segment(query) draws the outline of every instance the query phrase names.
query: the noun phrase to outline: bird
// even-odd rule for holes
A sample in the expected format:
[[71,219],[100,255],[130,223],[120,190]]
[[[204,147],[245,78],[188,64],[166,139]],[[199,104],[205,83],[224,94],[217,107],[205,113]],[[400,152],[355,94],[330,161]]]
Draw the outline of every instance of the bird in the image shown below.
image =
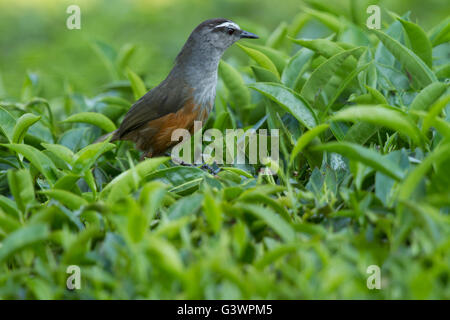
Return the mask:
[[100,138],[95,142],[101,142],[111,137],[110,142],[121,140],[128,140],[134,142],[138,150],[143,151],[141,160],[161,155],[178,142],[171,139],[173,131],[180,128],[189,130],[192,135],[194,128],[194,121],[206,121],[214,105],[218,75],[218,68],[221,57],[228,48],[240,39],[259,39],[257,35],[241,29],[238,24],[229,19],[215,18],[201,22],[193,31],[176,57],[173,67],[166,78],[160,84],[149,91],[133,104],[122,121],[118,129]]

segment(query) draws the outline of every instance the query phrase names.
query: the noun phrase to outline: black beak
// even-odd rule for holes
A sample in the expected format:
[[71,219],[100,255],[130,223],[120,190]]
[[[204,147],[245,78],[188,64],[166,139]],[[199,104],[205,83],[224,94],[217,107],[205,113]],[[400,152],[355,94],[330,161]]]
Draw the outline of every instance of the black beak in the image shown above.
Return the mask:
[[249,32],[242,30],[240,36],[241,40],[243,38],[256,39],[260,38],[256,35],[250,32]]

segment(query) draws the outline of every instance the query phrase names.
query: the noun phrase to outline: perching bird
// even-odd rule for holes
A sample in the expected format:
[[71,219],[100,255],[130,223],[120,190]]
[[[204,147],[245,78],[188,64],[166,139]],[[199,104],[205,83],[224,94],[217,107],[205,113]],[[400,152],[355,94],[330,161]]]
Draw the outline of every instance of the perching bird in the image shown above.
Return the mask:
[[118,129],[99,139],[101,141],[112,135],[111,141],[122,140],[130,140],[136,143],[136,147],[144,152],[142,158],[160,155],[176,143],[176,141],[171,141],[172,132],[176,129],[183,128],[193,132],[194,121],[205,121],[213,107],[215,99],[218,67],[219,62],[226,49],[241,38],[259,38],[254,34],[243,30],[235,23],[227,19],[218,18],[204,21],[193,30],[181,51],[176,58],[174,66],[166,79],[139,99],[130,109]]

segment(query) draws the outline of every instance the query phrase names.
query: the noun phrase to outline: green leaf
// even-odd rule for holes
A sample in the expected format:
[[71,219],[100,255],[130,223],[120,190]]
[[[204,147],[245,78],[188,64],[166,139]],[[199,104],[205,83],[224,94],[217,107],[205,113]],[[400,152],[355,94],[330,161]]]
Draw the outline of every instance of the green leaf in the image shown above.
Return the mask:
[[128,110],[131,104],[131,103],[123,98],[116,96],[103,96],[98,99],[99,102],[103,102],[107,104],[117,105],[126,110]]
[[303,48],[296,53],[289,61],[282,74],[281,80],[284,85],[290,88],[295,90],[300,77],[303,73],[303,71],[313,56],[314,52],[308,49]]
[[303,28],[306,24],[311,19],[310,15],[303,13],[305,12],[300,12],[300,13],[296,15],[292,21],[291,25],[289,26],[289,30],[288,34],[292,37],[294,37],[298,35],[298,34]]
[[420,92],[414,99],[411,104],[409,108],[411,110],[428,110],[429,107],[438,100],[440,96],[442,96],[446,91],[449,85],[439,82],[434,82],[426,87],[422,90]]
[[134,167],[124,172],[117,176],[109,183],[105,187],[100,194],[103,199],[108,195],[108,202],[114,202],[121,198],[125,196],[130,192],[138,187],[144,177],[149,174],[155,170],[162,164],[168,161],[169,157],[161,157],[155,158],[147,159],[141,162]]
[[371,96],[373,97],[374,101],[376,101],[377,104],[388,104],[387,100],[386,99],[383,94],[382,94],[377,90],[376,89],[366,85],[365,87]]
[[5,213],[18,219],[20,219],[21,215],[18,209],[17,204],[17,203],[10,199],[2,195],[0,195],[0,207]]
[[168,212],[168,218],[171,220],[176,220],[191,214],[195,214],[201,206],[202,204],[203,195],[196,193],[189,196],[184,197],[180,199],[169,207]]
[[271,209],[257,205],[240,203],[234,207],[246,211],[259,218],[262,220],[270,227],[286,242],[290,242],[294,241],[296,237],[295,232],[291,225],[278,215]]
[[262,67],[274,73],[277,77],[278,78],[280,77],[279,73],[275,65],[274,64],[265,54],[258,50],[243,46],[239,44],[237,44],[246,54]]
[[206,219],[214,232],[217,233],[221,230],[223,218],[222,215],[222,211],[219,200],[217,200],[209,190],[204,193],[203,204],[203,210],[205,214]]
[[54,185],[54,188],[57,189],[67,190],[73,192],[78,189],[78,193],[80,193],[76,183],[80,179],[80,175],[71,173],[67,173],[69,174],[64,175],[59,179],[57,181]]
[[350,73],[348,75],[335,90],[332,90],[335,92],[328,92],[329,95],[333,94],[330,98],[326,107],[323,113],[325,115],[326,115],[332,106],[342,93],[345,89],[359,73],[363,71],[373,63],[369,63],[360,66],[354,70]]
[[114,63],[116,60],[117,54],[113,48],[107,44],[103,42],[99,41],[93,41],[92,40],[91,45],[93,49],[98,56],[109,72],[113,80],[117,80],[118,78],[117,70],[116,69]]
[[267,97],[275,102],[279,105],[285,110],[290,113],[301,123],[310,129],[316,126],[318,122],[316,115],[308,104],[300,95],[296,93],[292,90],[280,84],[274,83],[254,83],[250,87],[260,92]]
[[12,139],[13,144],[14,143],[21,143],[23,140],[28,128],[41,119],[42,118],[31,113],[26,113],[19,118],[14,128]]
[[408,36],[411,46],[413,52],[419,57],[431,68],[432,66],[432,45],[425,32],[420,26],[409,21],[404,20],[400,18],[398,19],[402,24]]
[[358,68],[368,63],[372,63],[368,66],[368,69],[363,71],[362,72],[358,74],[358,78],[361,88],[365,87],[366,86],[376,88],[377,84],[377,73],[371,51],[367,48],[362,55],[360,57],[357,63]]
[[324,131],[329,128],[329,124],[321,124],[304,133],[297,141],[291,153],[290,160],[289,162],[291,166],[292,164],[299,153],[302,152],[305,147],[315,138]]
[[282,218],[289,222],[291,221],[290,215],[287,209],[278,201],[269,196],[260,193],[260,188],[256,188],[252,190],[248,190],[241,194],[239,198],[240,201],[257,204],[263,204],[268,206],[281,215]]
[[116,61],[118,68],[121,72],[125,72],[126,69],[129,63],[129,61],[136,49],[136,45],[132,44],[125,44],[120,50],[117,56]]
[[29,205],[33,203],[35,198],[34,187],[33,183],[32,178],[28,169],[22,169],[18,170],[8,170],[8,182],[10,191],[13,196],[16,203],[18,207],[22,212],[26,212]]
[[282,21],[272,33],[267,40],[266,45],[273,48],[277,48],[280,47],[287,34],[288,30],[286,22]]
[[325,58],[329,58],[345,51],[343,48],[336,43],[327,39],[295,39],[291,38],[291,41],[311,50],[325,57]]
[[0,211],[0,232],[1,232],[6,235],[22,227],[22,224],[17,220],[11,216],[7,215]]
[[62,122],[71,123],[76,123],[78,122],[91,124],[96,126],[107,132],[113,132],[116,128],[115,124],[108,118],[104,115],[100,113],[92,112],[81,112],[68,117]]
[[436,26],[430,30],[429,35],[430,41],[432,42],[432,46],[435,47],[443,43],[449,42],[450,40],[450,17],[448,17],[445,19]]
[[179,252],[171,243],[159,237],[149,236],[146,242],[148,246],[148,250],[151,256],[153,261],[157,261],[157,264],[159,264],[168,272],[177,276],[181,278],[185,273],[183,263],[180,257]]
[[228,89],[231,96],[231,100],[235,102],[236,108],[241,108],[246,106],[250,104],[250,93],[248,89],[245,85],[243,80],[241,76],[237,70],[227,63],[225,61],[221,60],[219,64],[219,73],[225,85]]
[[64,190],[52,189],[54,190],[44,190],[39,192],[39,193],[44,194],[50,198],[54,199],[58,201],[69,208],[70,209],[74,210],[78,209],[82,206],[88,204],[88,202],[83,198],[71,192]]
[[128,79],[130,82],[135,99],[136,100],[140,99],[140,98],[146,94],[147,90],[145,85],[142,79],[135,73],[130,69],[128,67],[126,70]]
[[413,52],[399,42],[388,35],[380,31],[374,29],[373,31],[385,46],[392,54],[405,68],[412,76],[413,80],[417,81],[420,86],[424,87],[428,85],[433,82],[437,81],[436,77],[426,64]]
[[141,205],[144,213],[149,221],[152,221],[156,214],[157,210],[162,203],[165,195],[166,195],[166,190],[167,186],[159,181],[152,181],[144,185],[140,194],[139,198],[139,202]]
[[12,142],[13,135],[14,129],[16,123],[16,119],[6,110],[0,106],[0,132],[7,138],[9,142]]
[[447,63],[437,67],[435,73],[437,78],[439,79],[443,79],[450,78],[450,63]]
[[437,166],[441,163],[448,160],[450,156],[450,144],[446,143],[439,146],[429,154],[425,158],[421,163],[410,172],[402,183],[399,188],[398,195],[398,200],[405,200],[409,199],[420,182],[426,174],[433,166]]
[[69,164],[72,164],[74,160],[75,156],[73,152],[68,148],[60,144],[56,144],[40,143],[43,147],[51,152],[61,159]]
[[81,174],[90,169],[91,167],[102,154],[111,150],[116,147],[114,144],[108,143],[108,141],[104,141],[104,142],[92,144],[87,146],[81,150],[77,152],[75,156],[75,160],[73,164],[73,173],[77,174]]
[[304,10],[306,13],[315,18],[325,25],[326,26],[333,31],[337,33],[339,32],[341,28],[341,24],[338,18],[335,16],[331,14],[321,11],[319,11],[305,7]]
[[422,140],[421,133],[415,124],[405,115],[401,112],[382,105],[357,105],[340,111],[330,118],[331,120],[348,121],[356,122],[360,121],[364,121],[372,124],[386,127],[403,134],[409,137],[418,144],[420,144]]
[[88,250],[88,243],[94,238],[98,237],[101,233],[99,229],[95,226],[90,226],[75,235],[77,236],[70,241],[65,250],[62,256],[61,263],[65,265],[73,264],[80,257]]
[[279,78],[270,71],[264,68],[257,66],[251,66],[251,68],[255,76],[255,78],[257,81],[258,82],[267,82],[280,83],[280,82]]
[[246,47],[260,51],[270,59],[276,67],[279,73],[281,74],[286,66],[287,60],[289,57],[283,52],[266,46],[258,45],[252,42],[246,42]]
[[343,140],[350,142],[352,142],[363,145],[364,144],[378,131],[379,127],[379,126],[370,123],[364,122],[357,122],[351,126],[344,136]]
[[229,171],[237,174],[251,179],[253,176],[251,174],[244,170],[234,167],[221,167],[222,170]]
[[0,263],[18,251],[22,249],[32,245],[38,242],[46,240],[49,235],[48,225],[36,224],[34,225],[24,226],[10,234],[2,241],[0,253]]
[[297,244],[282,244],[275,247],[275,248],[268,251],[260,258],[256,261],[255,260],[254,266],[259,269],[262,269],[272,263],[276,262],[279,258],[288,254],[296,252],[301,247],[300,244],[296,243]]
[[402,180],[404,174],[400,167],[394,163],[382,156],[374,150],[368,149],[356,144],[347,142],[330,142],[330,143],[319,145],[312,148],[312,150],[333,152],[338,153],[350,159],[355,161],[360,162],[381,172],[397,180]]
[[450,95],[446,95],[441,99],[434,103],[434,104],[430,109],[423,121],[422,130],[423,133],[425,134],[429,129],[432,126],[433,122],[437,116],[441,113],[443,109],[447,107],[447,106],[450,101]]
[[317,69],[315,69],[307,81],[304,85],[302,89],[301,94],[304,98],[310,102],[314,102],[319,94],[321,89],[322,91],[325,86],[336,73],[341,66],[348,57],[352,54],[358,50],[361,50],[361,47],[349,50],[337,54],[333,56],[320,65]]
[[30,161],[33,166],[41,172],[51,185],[55,183],[57,179],[57,173],[58,171],[54,164],[45,154],[33,147],[29,145],[19,144],[1,144],[5,147],[9,148],[9,149],[21,154]]

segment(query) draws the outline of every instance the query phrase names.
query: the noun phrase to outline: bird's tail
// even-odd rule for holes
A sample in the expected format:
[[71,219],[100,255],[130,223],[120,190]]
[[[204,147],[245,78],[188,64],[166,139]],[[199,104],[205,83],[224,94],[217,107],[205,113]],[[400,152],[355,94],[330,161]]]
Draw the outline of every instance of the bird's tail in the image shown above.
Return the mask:
[[109,139],[110,139],[110,142],[117,140],[116,134],[118,131],[118,129],[115,130],[104,135],[100,137],[92,143],[98,143],[103,142]]

